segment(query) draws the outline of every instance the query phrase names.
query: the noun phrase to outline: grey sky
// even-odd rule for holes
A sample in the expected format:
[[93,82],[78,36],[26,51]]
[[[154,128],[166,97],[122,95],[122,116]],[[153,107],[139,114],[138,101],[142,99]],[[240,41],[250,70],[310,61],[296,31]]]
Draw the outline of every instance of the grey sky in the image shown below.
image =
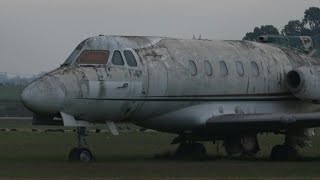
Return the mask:
[[304,10],[311,6],[320,6],[320,0],[0,0],[0,71],[4,71],[33,74],[43,71],[48,71],[57,67],[65,60],[79,42],[88,37],[100,34],[117,35],[149,35],[185,38],[192,38],[193,34],[202,34],[203,38],[218,39],[241,39],[247,31],[252,31],[255,26],[270,24],[280,27],[284,26],[289,20],[302,18]]

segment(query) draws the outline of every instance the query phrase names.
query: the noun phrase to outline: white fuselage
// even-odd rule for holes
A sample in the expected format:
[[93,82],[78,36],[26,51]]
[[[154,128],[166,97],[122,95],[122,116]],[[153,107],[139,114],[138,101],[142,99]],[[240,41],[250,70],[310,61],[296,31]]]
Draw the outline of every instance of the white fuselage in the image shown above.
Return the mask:
[[[320,106],[298,100],[288,90],[285,83],[285,76],[290,70],[304,65],[319,64],[316,59],[287,50],[265,44],[242,41],[185,40],[165,38],[141,37],[126,37],[100,36],[86,40],[75,51],[64,66],[53,71],[29,85],[22,96],[27,107],[36,113],[51,114],[62,112],[70,114],[80,120],[99,123],[107,121],[124,122],[131,122],[148,128],[175,133],[186,132],[205,127],[206,120],[214,116],[229,114],[242,114],[315,112],[320,110]],[[94,65],[81,65],[76,62],[78,57],[84,50],[110,50],[110,55],[106,64]],[[124,49],[132,52],[137,62],[137,67],[130,67],[126,61],[124,65],[114,65],[111,60],[114,52],[119,50],[123,54]],[[47,99],[46,106],[41,105]]]

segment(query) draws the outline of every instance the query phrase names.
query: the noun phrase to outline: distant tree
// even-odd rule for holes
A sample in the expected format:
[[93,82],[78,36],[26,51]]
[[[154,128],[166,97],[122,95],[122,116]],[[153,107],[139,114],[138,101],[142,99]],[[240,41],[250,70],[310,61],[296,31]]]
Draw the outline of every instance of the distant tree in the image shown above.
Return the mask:
[[320,29],[320,8],[316,7],[311,7],[305,11],[305,13],[303,21],[302,21],[306,27],[308,27],[313,31],[319,29]]
[[304,24],[299,20],[293,20],[289,21],[287,25],[285,25],[284,30],[283,28],[281,32],[283,35],[290,36],[301,36],[304,32],[305,34],[306,29],[304,28]]
[[290,36],[312,36],[320,34],[320,8],[316,7],[311,7],[305,11],[305,13],[304,17],[302,21],[296,20],[292,20],[288,22],[288,23],[281,32],[282,32],[283,35]]
[[5,83],[8,79],[8,77],[6,73],[0,73],[0,81],[1,83]]
[[320,33],[320,8],[316,7],[311,7],[305,11],[304,19],[302,21],[304,25],[305,28],[309,30],[309,34],[307,35],[314,36],[319,35]]
[[243,40],[256,41],[259,36],[266,35],[280,35],[280,34],[277,28],[276,28],[272,25],[265,25],[260,27],[255,27],[253,32],[248,32],[244,38],[243,39]]
[[[292,20],[287,23],[281,31],[281,34],[287,36],[320,36],[320,8],[316,7],[309,7],[304,13],[304,17],[302,21],[298,20]],[[266,26],[261,26],[261,28],[256,27],[253,32],[249,32],[245,34],[247,35],[242,39],[244,40],[248,40],[253,41],[257,40],[258,37],[262,35],[280,35],[278,31],[274,26],[270,25],[264,25]]]

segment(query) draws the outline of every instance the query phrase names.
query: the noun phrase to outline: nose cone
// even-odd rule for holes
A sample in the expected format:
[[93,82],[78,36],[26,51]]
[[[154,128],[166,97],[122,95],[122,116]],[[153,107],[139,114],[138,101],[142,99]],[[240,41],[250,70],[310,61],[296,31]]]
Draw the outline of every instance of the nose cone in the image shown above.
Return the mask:
[[62,107],[63,104],[65,99],[65,89],[62,83],[57,77],[51,76],[46,75],[38,79],[27,86],[23,91],[21,95],[21,99],[24,105],[30,110],[36,113],[40,113],[53,114],[59,112]]

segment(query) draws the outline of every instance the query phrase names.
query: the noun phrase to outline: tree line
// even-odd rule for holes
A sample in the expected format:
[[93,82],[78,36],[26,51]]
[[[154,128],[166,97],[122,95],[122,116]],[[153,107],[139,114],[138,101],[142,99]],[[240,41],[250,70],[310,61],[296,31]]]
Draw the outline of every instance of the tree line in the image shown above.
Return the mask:
[[303,19],[301,20],[290,20],[283,28],[280,32],[277,28],[272,25],[263,25],[259,28],[260,27],[255,27],[253,31],[254,32],[248,32],[243,39],[243,40],[256,41],[259,36],[266,35],[274,35],[295,36],[315,36],[320,35],[320,8],[316,7],[310,7],[309,9],[305,10]]
[[[21,75],[14,73],[12,73],[0,72],[0,87],[22,87],[27,85],[35,79],[45,74],[47,72],[42,72],[37,75],[27,76]],[[14,76],[11,76],[11,77],[7,74],[14,74]]]

